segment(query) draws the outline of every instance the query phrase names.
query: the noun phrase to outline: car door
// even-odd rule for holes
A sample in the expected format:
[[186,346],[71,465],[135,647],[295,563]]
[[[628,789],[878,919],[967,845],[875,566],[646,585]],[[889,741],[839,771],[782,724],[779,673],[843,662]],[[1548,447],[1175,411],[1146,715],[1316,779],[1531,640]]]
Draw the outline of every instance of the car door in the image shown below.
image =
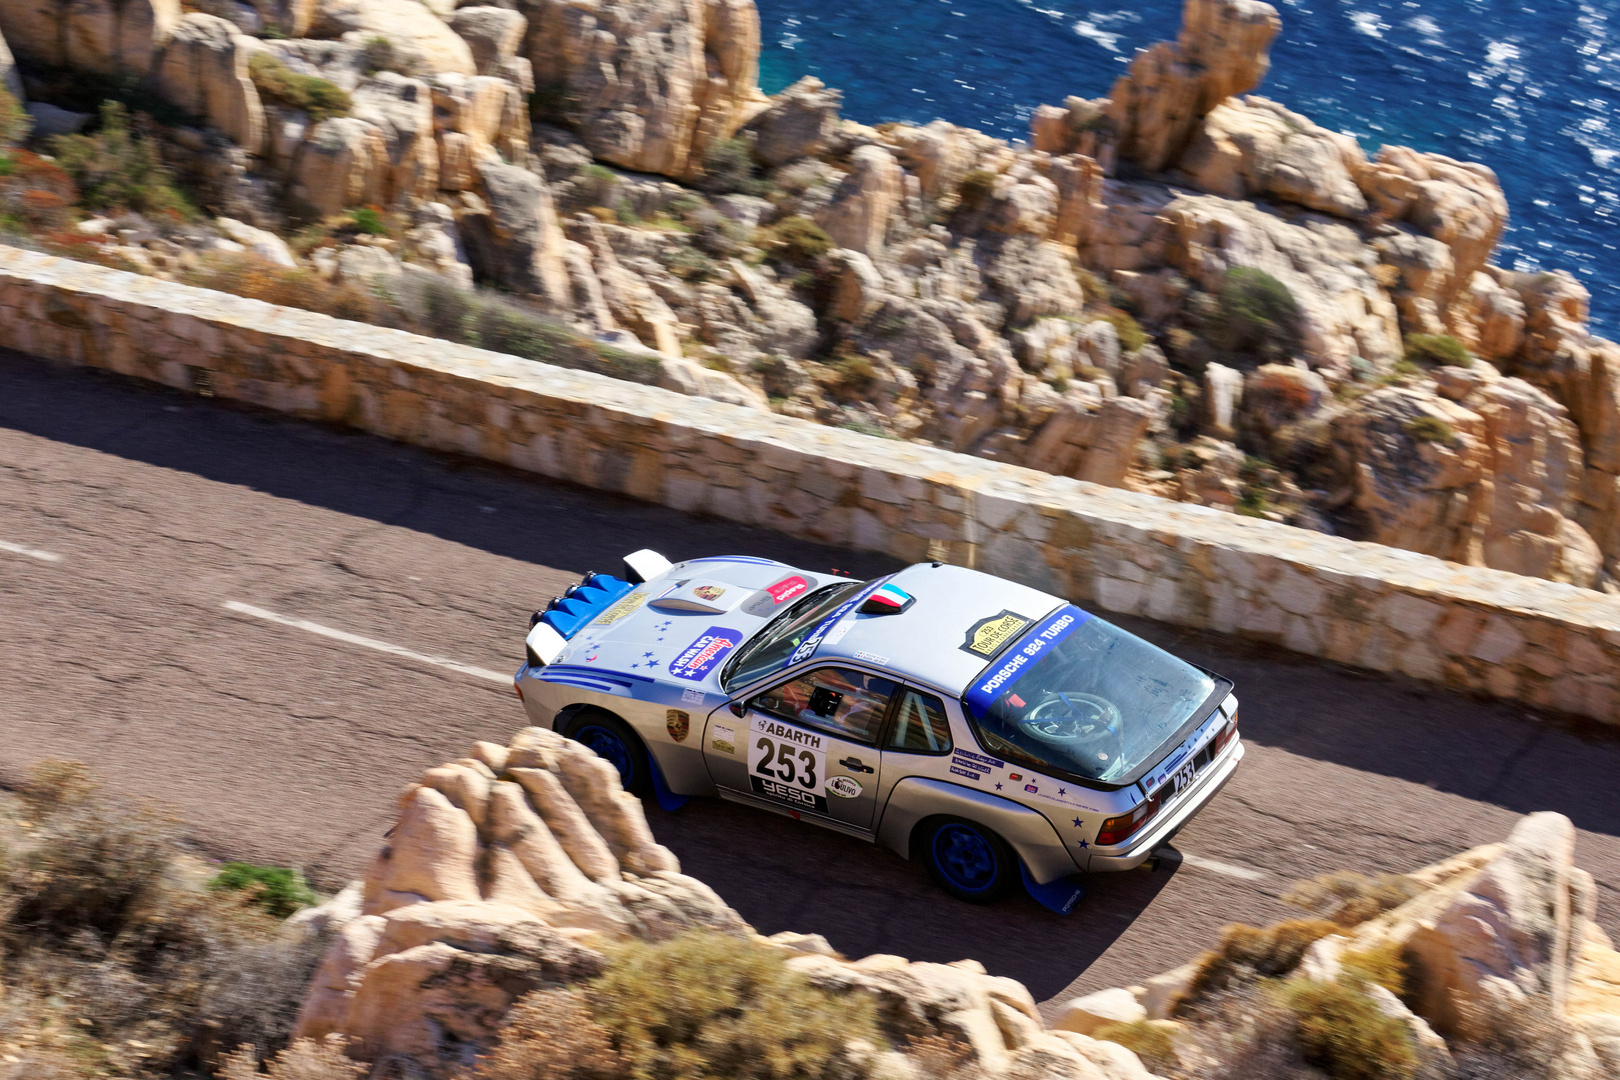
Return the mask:
[[739,718],[722,709],[711,719],[703,750],[713,779],[722,792],[749,801],[818,817],[861,832],[871,831],[881,769],[880,739],[896,688],[894,680],[854,668],[826,666],[797,675],[748,699]]

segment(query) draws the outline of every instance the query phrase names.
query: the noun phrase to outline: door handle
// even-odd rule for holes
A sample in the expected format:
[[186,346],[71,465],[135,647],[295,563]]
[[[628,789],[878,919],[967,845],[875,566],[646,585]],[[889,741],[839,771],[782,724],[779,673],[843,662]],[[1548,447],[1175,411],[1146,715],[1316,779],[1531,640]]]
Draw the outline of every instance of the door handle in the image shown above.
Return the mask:
[[875,770],[854,757],[848,757],[839,761],[838,763],[848,769],[860,772],[871,773]]

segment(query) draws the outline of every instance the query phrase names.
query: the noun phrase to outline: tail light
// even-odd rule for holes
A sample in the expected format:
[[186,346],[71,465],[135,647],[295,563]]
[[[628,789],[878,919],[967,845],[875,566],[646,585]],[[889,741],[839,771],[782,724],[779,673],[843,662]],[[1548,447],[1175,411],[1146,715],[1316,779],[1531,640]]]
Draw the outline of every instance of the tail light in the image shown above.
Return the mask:
[[1228,724],[1224,726],[1213,741],[1211,757],[1218,756],[1236,736],[1238,732],[1238,717],[1235,713]]
[[1138,831],[1157,815],[1163,805],[1163,787],[1159,793],[1145,801],[1128,814],[1110,818],[1103,823],[1095,842],[1098,847],[1111,847],[1122,843]]

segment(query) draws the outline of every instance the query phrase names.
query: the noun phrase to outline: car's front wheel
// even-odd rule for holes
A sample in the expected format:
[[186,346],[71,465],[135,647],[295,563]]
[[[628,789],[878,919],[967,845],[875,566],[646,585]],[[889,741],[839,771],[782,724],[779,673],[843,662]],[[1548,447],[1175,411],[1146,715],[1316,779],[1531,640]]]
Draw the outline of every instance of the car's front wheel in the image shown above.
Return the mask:
[[565,734],[589,748],[617,769],[624,789],[638,795],[643,794],[650,786],[650,771],[645,747],[638,736],[620,719],[604,711],[592,708],[584,710],[572,719]]
[[975,823],[960,819],[949,818],[939,820],[930,827],[922,839],[923,857],[931,875],[939,886],[952,895],[968,902],[987,903],[1004,895],[1018,877],[1017,855],[996,833]]

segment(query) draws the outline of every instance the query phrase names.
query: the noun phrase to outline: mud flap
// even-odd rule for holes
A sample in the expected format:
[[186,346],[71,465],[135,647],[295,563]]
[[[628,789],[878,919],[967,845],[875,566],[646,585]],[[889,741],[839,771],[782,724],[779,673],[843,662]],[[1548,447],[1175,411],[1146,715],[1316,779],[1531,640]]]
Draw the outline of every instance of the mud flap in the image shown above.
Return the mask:
[[1035,881],[1020,858],[1019,864],[1022,880],[1028,894],[1041,905],[1059,914],[1068,915],[1086,894],[1085,887],[1079,883],[1079,875],[1071,875],[1042,885]]
[[689,800],[689,796],[673,793],[668,787],[656,758],[649,752],[647,758],[650,767],[649,771],[656,799],[661,809],[666,812],[673,812],[683,807]]

